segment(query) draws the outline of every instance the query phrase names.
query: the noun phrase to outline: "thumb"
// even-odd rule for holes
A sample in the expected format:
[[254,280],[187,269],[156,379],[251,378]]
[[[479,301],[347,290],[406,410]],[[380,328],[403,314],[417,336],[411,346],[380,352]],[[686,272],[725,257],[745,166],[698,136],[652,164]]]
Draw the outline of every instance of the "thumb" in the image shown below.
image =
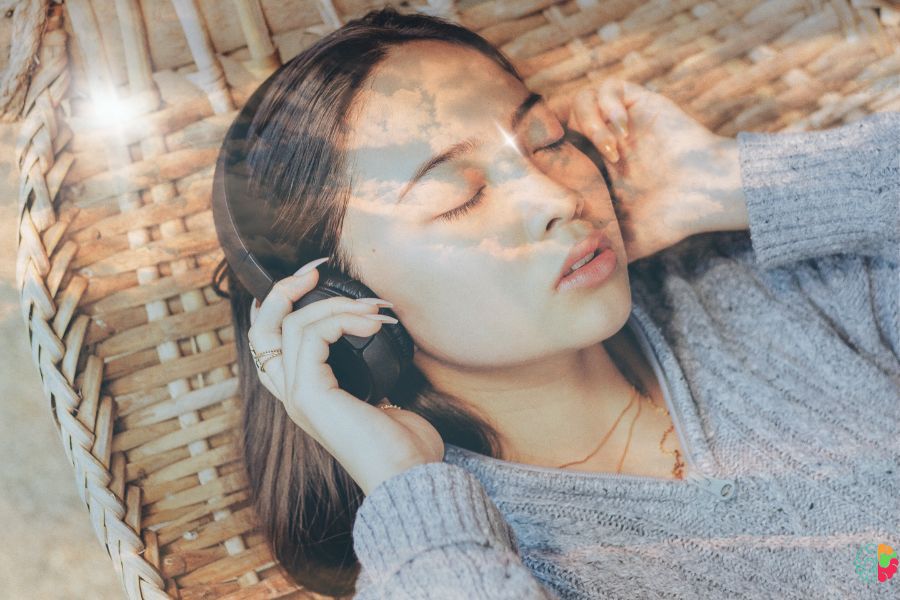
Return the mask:
[[653,93],[643,86],[622,78],[610,78],[617,83],[614,88],[617,95],[625,108],[629,108],[644,97]]

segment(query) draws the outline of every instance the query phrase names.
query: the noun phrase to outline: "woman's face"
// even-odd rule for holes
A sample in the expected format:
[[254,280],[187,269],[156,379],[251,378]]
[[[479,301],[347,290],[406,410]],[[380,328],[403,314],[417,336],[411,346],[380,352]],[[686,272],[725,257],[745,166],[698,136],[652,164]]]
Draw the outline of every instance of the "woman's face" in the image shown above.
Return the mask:
[[[473,368],[509,366],[596,344],[616,333],[628,319],[632,306],[624,246],[607,187],[595,164],[568,142],[556,150],[543,148],[563,138],[564,127],[543,101],[533,104],[513,130],[510,121],[531,90],[479,52],[442,42],[418,41],[399,46],[379,66],[348,118],[352,133],[348,140],[352,192],[341,234],[341,244],[371,289],[387,300],[416,343],[416,360],[421,369],[422,352],[444,363]],[[598,286],[560,291],[554,287],[570,249],[595,228],[603,229],[618,256],[614,273]],[[417,170],[431,158],[466,140],[472,142],[413,182]],[[478,193],[477,206],[463,206]]]

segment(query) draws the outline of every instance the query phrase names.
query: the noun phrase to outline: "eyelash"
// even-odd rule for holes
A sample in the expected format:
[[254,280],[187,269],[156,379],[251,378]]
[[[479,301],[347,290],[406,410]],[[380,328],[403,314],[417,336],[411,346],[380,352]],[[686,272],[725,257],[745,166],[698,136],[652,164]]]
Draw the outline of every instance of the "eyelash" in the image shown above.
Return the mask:
[[568,142],[565,136],[556,141],[544,147],[538,150],[544,150],[557,151]]
[[[473,208],[480,204],[483,199],[485,186],[483,185],[469,201],[458,207],[439,216],[440,219],[449,221],[454,220],[466,214]],[[538,151],[545,150],[552,152],[557,152],[561,150],[564,145],[569,141],[564,136],[558,140],[538,149]]]
[[483,193],[486,186],[483,185],[469,201],[462,205],[443,214],[438,218],[445,220],[450,221],[460,217],[479,204],[483,198]]

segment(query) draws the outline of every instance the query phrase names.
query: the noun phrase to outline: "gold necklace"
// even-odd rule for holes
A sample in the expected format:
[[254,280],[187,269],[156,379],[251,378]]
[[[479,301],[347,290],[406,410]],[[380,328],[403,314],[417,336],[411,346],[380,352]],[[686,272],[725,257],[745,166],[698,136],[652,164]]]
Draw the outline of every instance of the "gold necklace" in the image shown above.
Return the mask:
[[[637,397],[635,393],[633,393],[629,402],[610,429],[595,449],[584,458],[580,460],[566,463],[555,468],[561,468],[575,464],[583,463],[597,453],[617,426],[624,415],[634,402]],[[633,391],[637,392],[636,387]]]
[[[640,414],[644,397],[635,386],[631,385],[633,392],[632,391],[631,399],[628,404],[595,449],[581,460],[565,463],[555,468],[561,468],[575,464],[579,464],[587,461],[598,452],[614,430],[624,415],[635,401],[639,399],[638,411],[631,423],[625,449],[619,461],[616,472],[621,472],[621,468],[630,443],[634,426]],[[659,445],[660,450],[666,454],[671,454],[675,456],[675,463],[672,473],[677,479],[682,479],[684,463],[681,461],[680,452],[676,449],[672,451],[663,448],[663,444],[667,435],[674,430],[674,423],[664,432],[660,440]],[[647,400],[654,408],[658,413],[669,415],[667,410],[656,405],[649,397]]]

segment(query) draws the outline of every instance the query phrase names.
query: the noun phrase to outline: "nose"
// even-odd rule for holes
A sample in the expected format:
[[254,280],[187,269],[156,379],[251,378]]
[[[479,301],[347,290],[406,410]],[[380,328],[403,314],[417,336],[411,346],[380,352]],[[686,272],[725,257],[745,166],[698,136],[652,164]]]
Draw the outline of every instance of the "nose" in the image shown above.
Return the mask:
[[564,223],[571,220],[579,220],[582,215],[584,204],[584,197],[572,190],[568,190],[565,198],[561,198],[559,202],[555,203],[554,209],[548,211],[548,215],[538,219],[547,222],[543,227],[543,231],[549,231],[553,226]]
[[564,170],[558,166],[552,168],[542,167],[543,163],[530,159],[528,154],[510,150],[509,152],[502,151],[494,155],[499,179],[506,182],[506,193],[515,200],[516,208],[528,229],[530,239],[539,240],[543,238],[555,227],[581,218],[585,207],[585,198],[577,189],[567,184]]
[[529,203],[530,211],[527,217],[527,226],[532,239],[538,240],[543,238],[556,227],[565,225],[573,220],[579,220],[582,216],[585,200],[582,194],[541,173],[535,177],[541,178],[539,182],[533,180],[529,197],[533,201]]

